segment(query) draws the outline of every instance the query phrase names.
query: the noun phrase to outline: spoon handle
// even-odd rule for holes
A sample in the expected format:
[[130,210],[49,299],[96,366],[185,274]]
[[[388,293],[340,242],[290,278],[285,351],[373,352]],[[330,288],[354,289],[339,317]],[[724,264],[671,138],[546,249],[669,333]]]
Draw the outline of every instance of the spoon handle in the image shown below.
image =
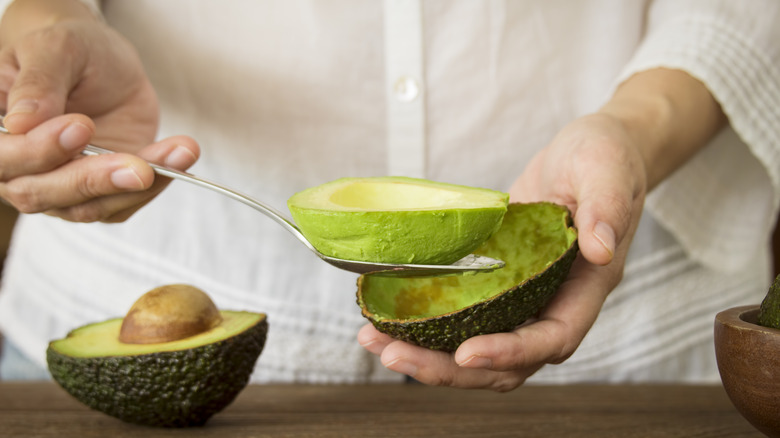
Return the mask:
[[[180,171],[152,163],[148,163],[155,173],[160,175],[190,183],[200,187],[208,189],[226,196],[240,202],[253,208],[264,214],[276,222],[297,238],[307,245],[310,249],[314,249],[302,234],[298,228],[279,211],[268,205],[240,192],[209,180],[186,172]],[[101,147],[91,145],[87,145],[81,153],[85,155],[96,155],[113,153],[115,152]]]
[[[308,247],[313,250],[313,246],[308,242],[297,227],[281,213],[272,207],[263,203],[256,199],[235,190],[222,185],[194,175],[148,162],[148,164],[157,174],[187,182],[216,192],[229,197],[253,208],[259,211],[272,219],[300,240]],[[114,151],[93,145],[87,145],[81,153],[88,156],[114,153]],[[4,116],[0,116],[0,133],[9,133],[3,124]]]

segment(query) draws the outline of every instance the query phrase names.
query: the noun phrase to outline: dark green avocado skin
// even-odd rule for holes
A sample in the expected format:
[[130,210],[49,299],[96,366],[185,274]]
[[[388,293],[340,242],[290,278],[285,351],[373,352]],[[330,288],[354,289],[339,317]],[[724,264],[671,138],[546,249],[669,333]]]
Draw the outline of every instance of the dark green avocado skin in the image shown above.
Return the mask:
[[458,318],[452,318],[447,314],[416,321],[370,320],[378,330],[394,338],[431,349],[449,352],[454,352],[463,341],[475,336],[510,331],[540,311],[551,299],[566,278],[579,249],[576,241],[560,258],[547,269],[523,283],[488,300],[458,311]]
[[159,427],[178,427],[201,426],[213,415],[228,406],[247,384],[256,362],[264,346],[268,328],[267,317],[247,330],[228,339],[187,350],[153,353],[135,356],[80,358],[60,354],[50,347],[47,351],[49,370],[55,381],[71,395],[91,408],[115,417],[126,422]]
[[763,301],[762,301],[758,315],[758,324],[765,327],[780,329],[780,275],[774,281]]

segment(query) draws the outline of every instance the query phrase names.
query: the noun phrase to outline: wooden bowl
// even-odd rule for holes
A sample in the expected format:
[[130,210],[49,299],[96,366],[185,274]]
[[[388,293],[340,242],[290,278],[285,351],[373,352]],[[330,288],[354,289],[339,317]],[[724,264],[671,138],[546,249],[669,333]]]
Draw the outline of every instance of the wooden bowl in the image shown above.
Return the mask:
[[715,319],[714,337],[716,356],[721,379],[729,397],[741,415],[757,429],[769,437],[780,437],[780,330],[764,327],[757,324],[758,305],[732,308],[718,313]]

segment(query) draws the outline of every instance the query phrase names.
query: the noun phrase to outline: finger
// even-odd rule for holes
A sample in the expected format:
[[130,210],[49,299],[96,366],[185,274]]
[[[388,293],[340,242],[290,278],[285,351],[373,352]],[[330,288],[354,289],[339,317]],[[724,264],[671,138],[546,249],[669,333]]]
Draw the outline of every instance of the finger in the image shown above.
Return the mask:
[[0,186],[0,197],[10,201],[21,213],[38,213],[54,208],[77,205],[98,197],[129,191],[139,191],[149,188],[154,180],[153,170],[140,158],[125,154],[112,154],[102,156],[73,160],[49,172],[37,175],[29,175],[16,178]]
[[83,46],[75,36],[62,30],[51,30],[31,34],[17,45],[14,50],[18,71],[12,85],[8,91],[7,102],[8,111],[3,124],[13,133],[25,133],[45,120],[64,113],[66,100],[70,91],[77,81],[84,62]]
[[448,386],[467,389],[483,388],[503,392],[513,389],[522,384],[527,376],[520,372],[499,372],[481,369],[472,369],[460,367],[455,363],[451,354],[427,349],[400,341],[395,341],[386,346],[381,355],[381,360],[384,366],[393,371],[410,376],[422,383],[435,386]]
[[472,338],[464,342],[455,353],[454,360],[460,367],[474,369],[483,369],[497,371],[509,371],[526,370],[529,375],[548,363],[561,363],[573,350],[566,346],[569,338],[566,324],[559,320],[544,320],[535,322],[513,332],[485,335]]
[[[122,222],[153,200],[172,180],[166,176],[156,175],[154,183],[149,189],[142,192],[122,194],[93,201],[98,204],[97,209],[102,212],[103,222]],[[149,161],[177,170],[186,170],[196,162],[199,157],[200,150],[196,142],[190,138],[181,136],[169,138],[142,150],[139,155]],[[91,208],[88,204],[83,208]]]
[[368,323],[359,330],[357,337],[358,343],[368,351],[376,355],[380,355],[386,346],[395,341],[392,337],[378,331],[372,324]]
[[[395,339],[376,330],[372,324],[365,324],[358,333],[358,342],[370,352],[381,357],[382,362],[388,369],[414,378],[423,383],[440,386],[452,386],[468,384],[472,387],[483,387],[491,382],[487,380],[476,384],[476,379],[470,379],[466,382],[456,376],[459,372],[452,359],[451,355],[442,352],[438,352],[409,344]],[[463,370],[462,374],[470,373],[472,370]]]
[[[152,200],[171,182],[170,178],[157,175],[153,175],[154,181],[152,185],[141,191],[134,191],[99,197],[89,201],[64,208],[47,211],[48,214],[70,220],[85,222],[101,221],[106,222],[120,222],[125,220]],[[166,139],[148,146],[139,152],[139,155],[149,161],[179,170],[185,170],[195,163],[199,156],[200,149],[193,139],[183,136],[179,136]],[[113,154],[119,157],[126,154]],[[148,168],[145,161],[140,162]]]
[[192,166],[198,159],[200,155],[200,150],[199,146],[195,140],[186,136],[172,136],[141,149],[137,155],[147,161],[170,168],[183,171]]
[[516,370],[536,371],[544,365],[563,362],[576,350],[596,319],[608,293],[619,279],[619,269],[614,266],[598,266],[590,264],[583,257],[578,257],[567,281],[563,283],[556,294],[540,314],[538,318],[526,322],[512,332],[479,336],[469,339],[462,343],[454,355],[454,359],[460,366],[468,368],[483,368],[497,371]]
[[[636,184],[626,184],[625,181],[638,181],[631,173],[634,172],[629,164],[630,160],[617,157],[601,157],[596,153],[586,157],[581,157],[581,169],[588,169],[577,183],[577,206],[574,218],[575,225],[579,231],[578,238],[580,250],[587,260],[598,265],[606,265],[613,259],[616,249],[628,234],[633,222],[632,215],[637,214],[636,201],[644,197],[643,188]],[[614,148],[604,148],[611,154],[617,154]],[[614,163],[618,165],[605,166],[601,163]]]
[[87,117],[80,115],[74,114],[56,118],[48,121],[23,135],[0,134],[0,148],[2,152],[0,159],[0,182],[8,181],[19,176],[47,172],[72,159],[89,141],[95,131],[94,123]]

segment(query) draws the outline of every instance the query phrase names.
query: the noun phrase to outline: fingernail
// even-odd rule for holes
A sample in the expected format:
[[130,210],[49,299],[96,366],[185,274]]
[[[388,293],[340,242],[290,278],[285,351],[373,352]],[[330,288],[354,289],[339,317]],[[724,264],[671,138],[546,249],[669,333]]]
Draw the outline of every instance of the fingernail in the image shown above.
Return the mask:
[[36,112],[39,106],[37,101],[32,99],[22,99],[14,104],[12,108],[7,112],[6,118],[12,115],[19,114],[27,114]]
[[136,172],[131,167],[126,167],[115,170],[111,175],[111,181],[117,188],[124,189],[138,190],[144,188],[143,182]]
[[492,369],[492,360],[488,358],[476,355],[472,355],[464,362],[457,364],[461,367],[471,368],[475,368]]
[[417,374],[418,370],[417,366],[402,359],[397,359],[385,365],[387,368],[393,371],[413,377]]
[[599,221],[595,225],[593,233],[595,237],[609,253],[610,257],[613,256],[615,249],[615,234],[613,229],[607,224],[603,222]]
[[362,343],[359,339],[359,344],[363,347],[365,348],[370,346],[374,344],[377,341],[373,338],[372,338],[367,341],[363,342]]
[[92,131],[85,125],[79,122],[75,122],[70,124],[64,129],[60,135],[59,140],[60,145],[67,151],[74,151],[85,146],[91,137]]
[[183,146],[178,146],[165,158],[165,165],[168,167],[182,169],[187,168],[193,164],[198,158],[187,148]]

